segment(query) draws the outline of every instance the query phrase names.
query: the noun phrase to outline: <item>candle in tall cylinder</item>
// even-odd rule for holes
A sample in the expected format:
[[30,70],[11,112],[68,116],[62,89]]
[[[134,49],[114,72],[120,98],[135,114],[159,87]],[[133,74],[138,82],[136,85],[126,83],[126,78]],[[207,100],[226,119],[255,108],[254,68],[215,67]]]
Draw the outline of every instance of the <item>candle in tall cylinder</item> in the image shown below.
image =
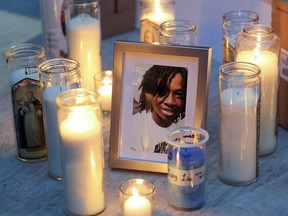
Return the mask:
[[278,77],[278,58],[276,54],[270,51],[266,50],[257,50],[248,50],[242,51],[236,56],[236,61],[249,62],[256,64],[261,68],[261,100],[260,123],[260,154],[265,154],[269,152],[273,152],[276,147],[276,121],[277,111]]
[[[70,19],[66,18],[67,31],[68,37],[68,57],[78,61],[80,65],[81,76],[82,80],[82,87],[91,90],[95,91],[93,77],[95,73],[101,71],[101,25],[98,17],[99,12],[99,5],[97,0],[95,0],[95,4],[83,2],[83,8],[81,8],[81,4],[78,3],[67,8],[65,11],[66,14],[69,13],[66,17],[70,17],[70,13],[76,11],[79,13],[75,15]],[[85,7],[91,7],[91,12],[93,7],[98,13],[94,13],[88,14]],[[93,17],[91,14],[95,15],[97,17]],[[76,10],[72,10],[73,7]]]
[[221,166],[221,176],[231,182],[244,182],[253,181],[257,176],[257,150],[257,131],[256,133],[257,125],[257,108],[259,96],[253,89],[237,88],[228,88],[223,91],[220,96],[221,106],[221,143],[220,154],[222,155]]
[[249,62],[258,65],[261,69],[261,92],[260,125],[260,141],[259,152],[260,156],[268,155],[275,151],[277,142],[277,106],[279,74],[279,64],[280,44],[280,40],[278,36],[274,34],[273,30],[271,27],[258,24],[248,26],[244,27],[243,31],[238,34],[235,43],[235,61],[240,62]]
[[236,185],[245,185],[256,181],[258,176],[258,148],[259,138],[260,94],[260,68],[256,65],[245,62],[231,62],[221,66],[219,70],[219,99],[220,131],[220,164],[219,175],[221,180],[227,184]]
[[[98,102],[96,93],[85,89],[73,89],[65,92],[57,97],[59,129],[62,148],[61,150],[64,188],[65,209],[67,213],[77,215],[94,215],[100,213],[105,209],[104,192],[103,188],[104,173],[103,144],[101,128],[101,110]],[[70,106],[69,110],[64,110],[69,106]]]
[[48,60],[39,65],[40,75],[40,81],[42,90],[43,106],[44,121],[45,133],[45,138],[47,146],[48,154],[48,172],[51,177],[58,180],[62,179],[61,165],[60,148],[60,140],[58,130],[57,110],[56,97],[61,93],[69,89],[78,88],[80,87],[81,80],[80,76],[79,65],[77,61],[69,59],[61,58],[54,59]]
[[147,0],[142,0],[141,3],[140,27],[140,41],[147,42],[159,42],[160,26],[160,24],[166,21],[173,20],[175,17],[174,4],[174,0],[155,0],[151,1]]

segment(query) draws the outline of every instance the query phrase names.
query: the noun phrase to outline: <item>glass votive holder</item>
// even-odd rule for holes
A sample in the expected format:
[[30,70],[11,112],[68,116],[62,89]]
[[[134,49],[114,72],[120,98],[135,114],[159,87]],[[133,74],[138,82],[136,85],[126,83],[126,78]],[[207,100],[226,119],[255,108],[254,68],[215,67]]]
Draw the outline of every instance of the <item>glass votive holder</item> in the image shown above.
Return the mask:
[[196,46],[197,44],[197,26],[194,22],[187,20],[172,20],[164,22],[160,26],[160,43],[163,44],[179,45]]
[[121,211],[123,216],[151,216],[153,215],[154,203],[154,198],[156,191],[155,185],[151,182],[147,180],[143,179],[131,179],[122,183],[119,188],[120,194],[121,207]]
[[110,112],[111,110],[112,96],[112,92],[113,72],[110,70],[106,70],[95,74],[94,76],[95,88],[96,92],[98,93],[100,97],[100,101],[102,108],[103,111]]
[[61,150],[61,159],[64,188],[64,194],[65,212],[69,215],[93,215],[101,213],[105,209],[104,182],[104,156],[102,132],[102,113],[97,93],[82,88],[68,90],[62,93],[56,98],[58,109],[58,119]]
[[171,205],[177,208],[185,210],[195,210],[201,208],[205,203],[205,146],[209,138],[209,134],[203,129],[194,127],[176,127],[167,131],[165,138],[168,144],[168,172],[167,176],[168,180],[168,200]]

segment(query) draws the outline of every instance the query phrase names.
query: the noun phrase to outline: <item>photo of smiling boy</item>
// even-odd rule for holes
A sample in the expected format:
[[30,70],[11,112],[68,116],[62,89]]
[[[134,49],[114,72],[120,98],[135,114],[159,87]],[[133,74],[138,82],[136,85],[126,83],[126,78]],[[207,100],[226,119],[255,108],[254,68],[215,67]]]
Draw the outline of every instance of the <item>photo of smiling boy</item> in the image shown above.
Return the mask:
[[144,73],[143,78],[138,88],[140,92],[139,98],[134,104],[133,127],[133,132],[132,150],[156,153],[167,153],[167,144],[164,140],[164,134],[169,128],[183,125],[183,120],[185,116],[186,95],[187,77],[188,70],[183,67],[153,65]]

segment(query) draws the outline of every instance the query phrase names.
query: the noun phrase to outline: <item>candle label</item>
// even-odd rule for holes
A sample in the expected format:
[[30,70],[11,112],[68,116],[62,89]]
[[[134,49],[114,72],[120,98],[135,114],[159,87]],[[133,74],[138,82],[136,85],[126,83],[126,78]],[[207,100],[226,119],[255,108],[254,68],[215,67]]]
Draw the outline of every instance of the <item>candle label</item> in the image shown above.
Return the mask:
[[188,186],[193,187],[202,183],[205,179],[205,166],[202,166],[196,169],[186,170],[182,170],[171,167],[168,167],[168,179],[171,184],[174,184],[180,186]]
[[159,25],[158,25],[152,21],[148,19],[142,19],[140,23],[140,35],[141,41],[146,42],[152,43],[155,42],[159,42],[159,39],[160,29]]
[[281,52],[281,61],[280,68],[281,66],[280,71],[280,77],[287,81],[288,81],[288,52],[284,49],[282,47]]
[[38,73],[37,68],[35,66],[31,67],[25,68],[25,71],[19,71],[14,73],[23,73],[23,79],[15,82],[12,88],[12,101],[14,120],[15,125],[16,139],[19,151],[19,157],[23,159],[40,159],[46,156],[46,151],[44,135],[43,117],[42,110],[42,102],[41,97],[40,84],[39,80],[31,79],[30,80],[29,76],[35,76],[34,74]]

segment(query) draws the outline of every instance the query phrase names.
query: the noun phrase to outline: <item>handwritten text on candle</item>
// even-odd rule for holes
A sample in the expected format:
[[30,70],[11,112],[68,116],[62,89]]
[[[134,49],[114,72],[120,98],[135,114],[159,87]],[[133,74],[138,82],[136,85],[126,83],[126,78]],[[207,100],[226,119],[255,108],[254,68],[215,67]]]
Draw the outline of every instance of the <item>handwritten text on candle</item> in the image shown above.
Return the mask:
[[205,165],[201,167],[196,169],[186,170],[181,170],[170,167],[168,169],[168,176],[169,182],[180,186],[185,186],[198,185],[204,182],[205,169]]

